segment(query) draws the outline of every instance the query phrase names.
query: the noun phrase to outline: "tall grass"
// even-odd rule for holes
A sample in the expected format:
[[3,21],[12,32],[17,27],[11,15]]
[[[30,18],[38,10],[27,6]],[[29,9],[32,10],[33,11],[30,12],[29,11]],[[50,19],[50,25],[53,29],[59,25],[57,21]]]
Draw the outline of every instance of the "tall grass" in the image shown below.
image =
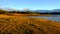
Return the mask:
[[[0,34],[60,34],[60,23],[58,22],[48,20],[39,18],[27,18],[19,16],[18,17],[16,16],[11,16],[5,15],[7,16],[3,15],[0,15]],[[2,17],[3,16],[5,17]]]

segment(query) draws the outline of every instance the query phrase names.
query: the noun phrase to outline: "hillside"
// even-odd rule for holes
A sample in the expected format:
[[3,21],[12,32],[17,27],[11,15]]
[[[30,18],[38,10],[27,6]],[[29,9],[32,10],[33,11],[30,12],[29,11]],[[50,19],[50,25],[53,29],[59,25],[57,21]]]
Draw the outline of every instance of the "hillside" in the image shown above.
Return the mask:
[[60,22],[57,22],[53,21],[40,18],[27,18],[23,16],[14,16],[4,15],[0,15],[0,34],[60,34]]

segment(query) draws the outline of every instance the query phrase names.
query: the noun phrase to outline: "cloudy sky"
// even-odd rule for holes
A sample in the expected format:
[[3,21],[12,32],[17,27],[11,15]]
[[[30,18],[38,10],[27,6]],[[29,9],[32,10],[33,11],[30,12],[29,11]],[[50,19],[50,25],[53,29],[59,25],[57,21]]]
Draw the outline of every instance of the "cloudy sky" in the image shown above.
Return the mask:
[[60,9],[60,0],[0,0],[0,7],[5,8],[13,8],[23,10],[21,9],[28,8],[32,10],[40,10],[38,9],[47,10],[56,9]]

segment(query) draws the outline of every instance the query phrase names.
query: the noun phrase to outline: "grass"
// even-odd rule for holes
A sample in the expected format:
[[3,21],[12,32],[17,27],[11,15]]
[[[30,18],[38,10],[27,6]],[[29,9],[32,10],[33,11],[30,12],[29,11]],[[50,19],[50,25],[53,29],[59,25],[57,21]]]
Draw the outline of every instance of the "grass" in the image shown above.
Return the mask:
[[0,34],[60,34],[60,22],[57,22],[53,21],[40,18],[27,18],[24,16],[19,16],[21,15],[17,16],[19,15],[15,16],[17,15],[13,16],[5,15],[0,15]]

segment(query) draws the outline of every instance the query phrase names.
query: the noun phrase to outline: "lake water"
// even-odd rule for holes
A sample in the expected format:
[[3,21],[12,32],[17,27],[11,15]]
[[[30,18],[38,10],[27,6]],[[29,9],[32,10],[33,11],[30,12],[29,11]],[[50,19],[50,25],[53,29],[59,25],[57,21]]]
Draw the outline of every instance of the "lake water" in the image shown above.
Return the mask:
[[51,16],[29,16],[32,18],[42,18],[50,20],[54,20],[55,21],[60,22],[60,15],[53,15]]

